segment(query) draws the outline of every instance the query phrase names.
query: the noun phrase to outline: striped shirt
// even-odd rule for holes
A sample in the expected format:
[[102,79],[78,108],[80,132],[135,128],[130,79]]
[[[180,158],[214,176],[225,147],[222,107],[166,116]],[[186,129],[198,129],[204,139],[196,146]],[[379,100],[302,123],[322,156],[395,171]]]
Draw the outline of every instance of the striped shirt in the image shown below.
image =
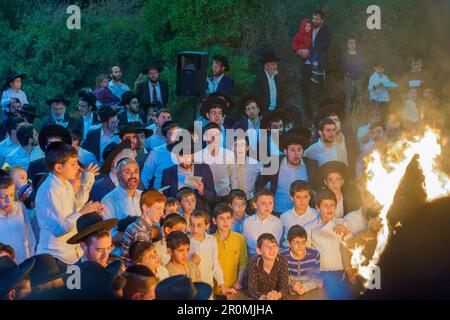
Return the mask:
[[288,262],[288,268],[290,279],[295,282],[301,282],[310,280],[319,276],[320,272],[320,255],[319,251],[313,248],[306,247],[306,254],[304,258],[300,260],[295,259],[291,254],[289,249],[284,250],[279,254],[286,258]]
[[121,245],[122,249],[121,251],[121,255],[128,258],[129,254],[129,249],[132,244],[137,241],[145,241],[152,242],[152,237],[151,226],[143,219],[140,216],[135,222],[129,225],[126,229]]

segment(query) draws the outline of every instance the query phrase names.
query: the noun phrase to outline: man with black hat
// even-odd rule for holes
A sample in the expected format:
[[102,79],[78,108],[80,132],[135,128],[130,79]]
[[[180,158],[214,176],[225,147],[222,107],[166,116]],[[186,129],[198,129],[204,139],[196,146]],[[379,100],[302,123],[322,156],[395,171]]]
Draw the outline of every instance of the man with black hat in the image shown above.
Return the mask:
[[230,71],[228,59],[224,56],[220,55],[214,55],[213,60],[212,69],[213,73],[212,77],[207,77],[208,87],[208,93],[210,94],[216,92],[225,92],[228,96],[232,96],[233,92],[233,85],[234,87],[233,80],[229,77],[223,73]]
[[99,118],[96,112],[97,111],[96,102],[96,97],[90,92],[83,90],[78,93],[79,99],[78,108],[80,116],[77,120],[77,127],[81,130],[83,134],[83,138],[85,139],[89,130],[90,130],[91,126],[95,125],[99,123]]
[[51,290],[60,289],[64,286],[64,281],[63,277],[67,271],[59,265],[56,258],[49,254],[44,254],[38,254],[28,259],[23,263],[27,263],[34,260],[34,266],[29,275],[31,283],[32,293],[30,299],[39,298],[39,294],[40,295],[47,293]]
[[51,99],[46,100],[46,102],[51,108],[51,115],[43,119],[42,128],[43,128],[51,124],[58,124],[68,129],[77,127],[77,120],[66,113],[66,108],[70,106],[71,102],[65,98],[63,94],[57,94]]
[[156,296],[156,300],[208,300],[212,293],[212,287],[208,284],[204,282],[192,282],[187,276],[183,275],[177,275],[165,279],[159,283],[156,287],[155,292]]
[[127,140],[123,140],[120,144],[114,143],[116,142],[112,142],[103,150],[102,158],[105,159],[99,171],[103,174],[103,177],[97,180],[94,184],[91,191],[90,196],[90,200],[95,201],[101,201],[105,195],[112,191],[119,185],[119,181],[116,172],[116,168],[117,164],[121,159],[128,158],[135,159],[135,155],[131,148],[131,141]]
[[278,61],[280,60],[273,51],[269,50],[264,52],[261,58],[261,61],[263,65],[263,70],[260,71],[255,78],[251,87],[250,92],[255,96],[259,98],[261,104],[260,108],[263,115],[270,111],[272,111],[279,107],[283,107],[283,99],[279,84],[278,75]]
[[76,264],[80,264],[86,261],[94,261],[105,267],[108,265],[109,257],[112,247],[112,240],[110,230],[117,225],[119,219],[103,219],[100,214],[94,212],[85,215],[78,218],[77,223],[77,233],[69,239],[67,241],[68,244],[80,244],[84,254]]
[[119,126],[123,126],[130,122],[139,122],[145,124],[146,120],[144,115],[140,114],[140,108],[139,101],[136,95],[131,91],[127,91],[122,94],[121,102],[117,105],[126,108],[118,114]]
[[154,106],[159,105],[165,108],[167,105],[169,97],[169,91],[167,82],[159,80],[159,73],[163,72],[163,67],[157,63],[152,60],[149,65],[141,71],[142,73],[148,75],[149,80],[139,83],[136,88],[136,95],[138,96],[139,102],[144,108],[144,112],[147,113],[150,106],[152,105]]
[[21,109],[18,110],[19,115],[24,118],[25,121],[30,124],[33,124],[35,118],[42,118],[37,114],[37,110],[35,106],[28,104],[23,104],[21,108]]
[[192,188],[195,192],[197,200],[197,208],[204,208],[208,210],[214,203],[216,199],[216,194],[214,186],[214,182],[211,170],[207,164],[201,163],[194,163],[194,144],[192,141],[184,142],[182,138],[176,142],[169,145],[168,149],[178,160],[178,165],[171,166],[163,171],[163,175],[161,187],[170,186],[170,188],[164,191],[164,194],[169,197],[176,197],[178,190],[185,186]]
[[35,262],[33,258],[31,258],[25,262],[18,266],[9,256],[4,256],[0,258],[0,300],[12,300],[23,299],[27,297],[31,292],[31,287],[30,280],[28,276],[34,266]]
[[[58,141],[62,141],[70,145],[72,144],[71,136],[69,131],[63,127],[57,124],[53,124],[45,127],[40,132],[38,138],[40,149],[45,153],[47,147],[50,143]],[[44,157],[33,161],[29,163],[28,171],[27,169],[28,176],[34,183],[38,183],[38,181],[42,178],[41,174],[49,172]]]
[[1,104],[3,112],[9,111],[9,106],[12,101],[11,98],[18,98],[22,104],[28,104],[27,96],[21,89],[22,81],[26,76],[25,74],[14,71],[9,71],[6,75],[4,84],[3,85],[3,91],[1,99]]
[[136,121],[134,122],[129,122],[122,126],[119,131],[118,134],[120,138],[120,141],[127,140],[131,141],[131,148],[136,156],[136,161],[138,161],[140,168],[142,168],[146,159],[140,153],[138,156],[136,149],[138,141],[138,134],[144,134],[145,138],[149,138],[153,133],[153,131],[144,127],[141,122]]
[[290,200],[290,187],[293,182],[298,180],[302,180],[306,182],[310,182],[314,190],[317,185],[315,179],[318,166],[317,161],[309,159],[303,157],[303,152],[309,144],[305,138],[292,134],[287,134],[280,143],[285,156],[280,156],[278,160],[279,168],[275,174],[271,175],[260,175],[256,183],[256,190],[258,191],[263,189],[270,180],[270,190],[274,193],[275,199],[275,204],[274,211],[278,213],[282,213],[292,208],[294,203]]
[[101,127],[88,131],[86,138],[83,142],[81,146],[83,148],[94,154],[99,162],[100,164],[104,160],[101,156],[105,148],[109,143],[114,142],[119,143],[119,137],[115,134],[118,128],[118,120],[117,115],[118,111],[108,106],[103,106],[99,108],[98,113]]

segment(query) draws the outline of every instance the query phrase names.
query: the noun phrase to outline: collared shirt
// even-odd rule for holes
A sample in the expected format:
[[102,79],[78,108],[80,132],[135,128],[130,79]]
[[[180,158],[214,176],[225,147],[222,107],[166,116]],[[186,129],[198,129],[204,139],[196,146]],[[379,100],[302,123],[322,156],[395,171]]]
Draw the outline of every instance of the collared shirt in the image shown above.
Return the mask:
[[320,138],[319,140],[304,151],[304,156],[318,161],[319,166],[320,166],[327,162],[332,161],[340,161],[348,166],[348,160],[346,151],[343,150],[342,143],[344,143],[344,147],[345,149],[345,144],[344,140],[339,146],[335,141],[330,148],[324,144]]
[[243,218],[238,220],[235,215],[234,217],[234,221],[231,228],[232,231],[242,234],[243,232],[244,221],[249,217],[245,212]]
[[83,165],[87,167],[92,163],[95,165],[98,165],[98,162],[94,154],[80,147],[78,149],[78,159]]
[[[141,216],[141,209],[139,204],[140,198],[142,191],[137,189],[135,191],[134,195],[130,196],[124,188],[120,185],[106,195],[101,201],[104,207],[104,211],[102,215],[104,220],[115,218],[121,220],[126,218],[129,216]],[[113,238],[118,232],[116,227],[110,231]]]
[[211,155],[207,147],[204,149],[199,151],[194,154],[194,158],[195,162],[209,164],[213,177],[216,192],[218,197],[227,196],[232,189],[236,189],[238,184],[238,180],[236,174],[236,170],[233,170],[235,159],[234,153],[231,151],[220,146],[218,149],[219,150],[215,156]]
[[290,228],[295,225],[299,225],[302,227],[316,219],[317,219],[319,213],[313,208],[309,207],[302,215],[296,214],[295,207],[281,214],[280,218],[283,228],[283,247],[287,249],[287,235]]
[[185,186],[188,187],[192,188],[192,186],[188,184],[184,183],[186,182],[186,178],[190,176],[194,176],[193,167],[190,168],[193,169],[189,171],[181,170],[179,165],[177,170],[178,174],[177,173],[178,180],[178,189],[180,189]]
[[93,124],[93,112],[90,112],[90,115],[88,116],[83,115],[82,117],[83,119],[83,138],[86,138],[88,132]]
[[277,188],[275,192],[275,206],[274,210],[279,213],[285,212],[294,205],[290,197],[290,187],[293,182],[297,180],[309,181],[305,164],[302,159],[298,167],[291,166],[287,162],[286,156],[282,161],[280,167],[278,177],[278,181]]
[[[387,89],[384,85],[384,83],[386,83],[390,82],[389,78],[386,75],[375,72],[370,76],[369,81],[369,83],[368,88],[370,92],[370,99],[374,101],[381,102],[389,102],[390,98],[389,93]],[[374,87],[380,84],[383,84],[381,87],[377,88]]]
[[336,209],[334,214],[336,218],[342,218],[344,215],[344,201],[342,193],[341,192],[341,196],[338,200],[336,205]]
[[2,166],[4,162],[4,158],[8,155],[14,150],[19,147],[21,146],[18,144],[13,143],[9,136],[7,138],[3,140],[0,144],[0,166]]
[[163,171],[167,168],[179,163],[178,162],[177,158],[172,156],[172,153],[168,151],[166,145],[162,145],[152,150],[151,150],[144,164],[141,174],[141,180],[145,188],[149,188],[151,180],[154,178],[153,188],[157,189],[161,189],[162,177]]
[[260,120],[258,119],[255,124],[252,120],[248,119],[248,128],[247,132],[249,141],[249,146],[251,150],[253,150],[257,151],[258,142],[260,138],[259,136],[260,124]]
[[282,235],[282,225],[280,219],[272,214],[262,220],[260,218],[257,213],[247,218],[244,222],[243,235],[247,243],[248,252],[251,256],[255,255],[256,251],[257,244],[257,240],[260,235],[264,233],[270,233],[274,235],[279,245]]
[[[247,266],[247,250],[245,240],[243,236],[236,232],[231,231],[225,240],[222,240],[217,232],[213,234],[217,242],[219,262],[222,268],[224,276],[224,283],[227,288],[232,288],[237,281],[240,270],[246,270]],[[214,291],[218,294],[223,294],[220,289],[216,286]]]
[[289,279],[288,264],[286,259],[284,256],[278,255],[269,274],[264,269],[264,264],[263,259],[259,254],[251,260],[248,270],[248,293],[251,298],[255,299],[259,299],[262,295],[266,295],[269,291],[275,290],[282,293],[283,297],[286,294],[289,283]]
[[14,201],[9,211],[6,215],[0,214],[0,243],[13,247],[15,251],[15,262],[19,264],[23,262],[26,259],[34,255],[35,251],[36,241],[29,218],[26,213],[25,206],[20,202]]
[[153,102],[155,100],[153,96],[153,87],[155,87],[156,91],[156,100],[157,100],[162,104],[163,104],[161,92],[161,88],[160,87],[159,82],[155,83],[152,83],[150,80],[149,82],[150,100],[151,101]]
[[201,260],[200,264],[198,265],[200,269],[201,279],[200,281],[206,282],[212,286],[214,286],[214,279],[220,287],[220,285],[224,284],[224,276],[222,268],[219,261],[218,251],[218,247],[216,239],[213,235],[205,234],[204,238],[199,241],[191,237],[190,242],[190,259],[194,253],[200,256]]
[[222,74],[218,77],[209,77],[207,78],[208,84],[208,91],[209,93],[213,93],[217,91],[218,86],[224,75],[225,74]]
[[137,241],[143,241],[152,242],[152,226],[147,223],[141,216],[135,222],[131,224],[127,227],[123,238],[121,244],[121,255],[126,258],[130,257],[129,256],[129,249],[132,244]]
[[78,243],[75,245],[67,244],[67,240],[77,233],[76,226],[76,222],[80,215],[77,208],[77,201],[71,184],[67,181],[62,181],[51,172],[39,188],[36,197],[36,213],[40,230],[39,242],[37,248],[37,254],[47,253],[53,255],[67,264],[74,264],[84,255]]
[[127,117],[127,121],[130,122],[138,122],[142,123],[142,120],[139,114],[137,113],[134,115],[132,114],[128,111],[126,111]]
[[[102,158],[102,155],[105,148],[109,143],[114,142],[119,143],[119,136],[117,135],[112,134],[111,136],[106,135],[102,127],[100,137],[100,158]],[[105,159],[101,159],[100,162],[103,163],[103,160]]]
[[20,146],[15,149],[7,155],[4,159],[4,163],[8,163],[12,167],[23,167],[26,171],[30,163],[31,162],[45,157],[45,155],[42,151],[39,146],[34,146],[28,155],[24,148]]
[[145,148],[151,150],[163,145],[166,145],[166,141],[164,137],[160,134],[156,133],[151,136],[152,137],[147,138],[145,144]]
[[271,111],[275,109],[277,104],[277,91],[276,84],[274,78],[276,76],[270,76],[265,69],[265,73],[267,77],[269,85],[269,94],[270,98],[269,109]]
[[116,85],[113,80],[111,80],[110,82],[109,80],[108,86],[110,90],[114,95],[120,99],[121,99],[122,94],[125,92],[130,91],[130,90],[129,86],[123,83],[119,82],[119,83],[120,84]]
[[19,89],[16,93],[10,86],[9,88],[4,91],[3,91],[2,95],[1,100],[2,109],[5,111],[9,111],[10,99],[13,98],[18,98],[23,106],[23,104],[27,104],[29,103],[27,99],[27,97],[24,91],[20,90]]
[[247,157],[245,164],[237,164],[233,166],[233,171],[236,171],[234,175],[237,177],[238,188],[245,192],[248,199],[252,199],[254,197],[256,186],[256,181],[261,173],[263,166],[260,162],[254,159]]
[[184,272],[180,272],[174,265],[171,260],[169,261],[166,266],[167,269],[170,275],[170,276],[183,275],[184,275],[191,279],[192,282],[197,282],[201,281],[201,272],[199,266],[194,263],[191,261],[187,261],[187,262],[184,267]]
[[115,187],[119,186],[119,182],[117,176],[113,175],[110,171],[109,176],[110,177],[112,182],[115,186]]

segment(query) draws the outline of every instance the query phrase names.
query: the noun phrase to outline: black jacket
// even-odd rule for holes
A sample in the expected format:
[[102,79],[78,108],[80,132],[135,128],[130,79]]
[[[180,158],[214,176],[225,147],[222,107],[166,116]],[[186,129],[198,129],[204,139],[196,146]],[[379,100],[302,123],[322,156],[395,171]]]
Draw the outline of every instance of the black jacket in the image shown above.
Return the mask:
[[[128,123],[127,112],[125,111],[121,111],[123,112],[118,113],[117,117],[119,122],[119,124],[118,122],[119,128],[124,125]],[[145,118],[143,114],[139,114],[139,119],[140,117],[141,121],[143,124],[144,126],[146,123]]]
[[[82,131],[83,133],[84,131],[84,121],[82,116],[81,116],[76,119],[76,127]],[[93,112],[93,120],[92,125],[95,125],[100,123],[100,121],[97,113]]]
[[102,128],[98,128],[89,131],[81,146],[84,149],[94,154],[99,162],[100,162],[101,158],[100,149],[100,144],[101,132]]
[[[150,105],[151,101],[151,97],[149,88],[149,84],[150,80],[148,80],[137,84],[136,91],[141,108],[143,108],[144,113],[146,114],[148,110],[148,106]],[[162,107],[165,108],[167,105],[169,98],[169,91],[167,82],[163,81],[159,81],[160,90],[161,90],[162,103]]]
[[[77,119],[71,116],[66,113],[64,116],[64,122],[68,122],[66,129],[68,130],[76,128],[78,128],[78,124]],[[49,115],[43,119],[41,128],[43,128],[47,126],[52,124],[56,124],[56,123],[52,115]]]
[[331,30],[326,26],[322,25],[317,34],[311,51],[311,55],[318,54],[318,59],[319,67],[322,69],[327,70],[328,66],[328,49],[330,45],[332,36]]
[[[262,115],[266,114],[269,110],[270,100],[270,95],[269,82],[265,70],[263,69],[255,77],[250,89],[251,94],[252,94],[258,98],[260,102],[260,109]],[[278,76],[275,76],[274,79],[276,86],[277,95],[276,108],[283,107],[283,99],[284,101],[283,93],[279,84]]]

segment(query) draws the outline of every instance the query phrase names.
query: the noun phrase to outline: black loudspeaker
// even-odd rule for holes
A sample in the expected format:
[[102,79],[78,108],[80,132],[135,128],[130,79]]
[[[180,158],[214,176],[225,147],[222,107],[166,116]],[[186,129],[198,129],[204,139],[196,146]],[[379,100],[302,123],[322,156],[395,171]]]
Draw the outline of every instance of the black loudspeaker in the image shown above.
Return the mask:
[[185,51],[177,54],[177,95],[180,96],[200,98],[206,96],[207,84],[208,52],[203,52]]

